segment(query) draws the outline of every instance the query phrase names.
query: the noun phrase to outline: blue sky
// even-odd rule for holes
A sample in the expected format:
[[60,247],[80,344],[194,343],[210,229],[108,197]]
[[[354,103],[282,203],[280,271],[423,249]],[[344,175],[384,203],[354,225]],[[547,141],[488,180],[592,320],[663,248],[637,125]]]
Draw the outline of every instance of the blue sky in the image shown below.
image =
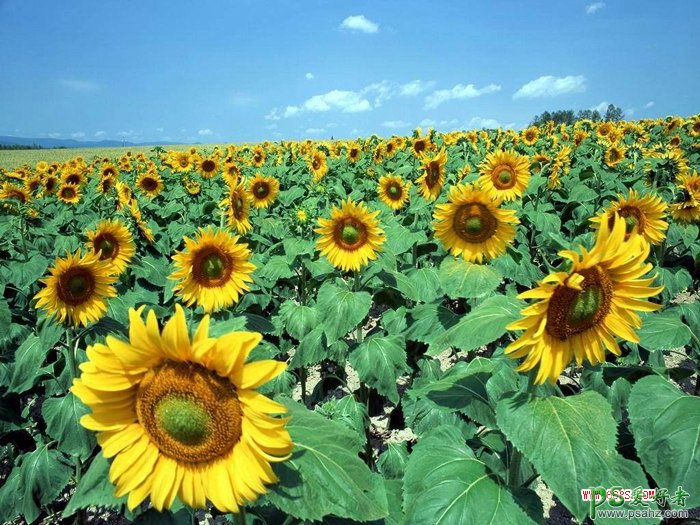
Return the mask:
[[465,2],[307,0],[303,2],[276,1],[86,0],[0,0],[0,47],[3,57],[0,69],[0,135],[72,138],[82,140],[123,139],[131,141],[227,142],[288,139],[404,134],[419,124],[445,130],[500,125],[521,128],[544,109],[591,108],[611,101],[625,110],[631,119],[700,113],[700,71],[696,43],[700,1],[553,0]]

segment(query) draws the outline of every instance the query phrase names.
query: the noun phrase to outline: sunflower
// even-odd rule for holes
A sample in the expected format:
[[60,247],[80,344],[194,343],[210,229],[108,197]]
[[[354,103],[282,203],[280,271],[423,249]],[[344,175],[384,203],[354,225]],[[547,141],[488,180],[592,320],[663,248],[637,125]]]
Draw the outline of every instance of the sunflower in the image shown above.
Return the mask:
[[372,160],[374,164],[381,164],[384,159],[385,149],[385,145],[380,142],[375,147],[372,154]]
[[279,181],[273,177],[267,176],[268,177],[263,176],[258,172],[255,177],[249,183],[252,205],[256,208],[268,208],[274,201],[279,193]]
[[317,248],[335,267],[345,271],[353,270],[359,271],[362,266],[377,258],[377,253],[385,241],[384,232],[379,226],[379,222],[376,218],[380,211],[370,212],[362,202],[357,204],[349,199],[342,201],[340,208],[333,206],[330,219],[318,218],[319,227],[314,231],[322,236],[317,239]]
[[611,146],[607,148],[604,159],[606,164],[610,167],[615,167],[624,159],[626,151],[624,147],[619,146],[615,145],[611,145]]
[[110,481],[115,484],[117,498],[128,494],[127,506],[132,511],[148,496],[154,508],[159,511],[170,508],[176,497],[192,508],[205,508],[207,499],[221,512],[235,512],[267,491],[264,485],[279,481],[269,463],[283,461],[290,457],[293,446],[285,425],[289,419],[269,415],[286,413],[286,408],[254,390],[284,371],[286,364],[272,360],[248,361],[251,352],[263,338],[259,333],[231,332],[216,338],[208,336],[209,316],[204,316],[193,336],[189,335],[184,310],[176,304],[175,314],[160,331],[154,311],[148,312],[145,322],[142,317],[143,308],[129,311],[129,341],[107,335],[105,344],[95,344],[87,348],[88,361],[81,365],[82,375],[74,380],[71,392],[92,410],[79,421],[83,427],[95,431],[104,456],[113,459],[109,472]]
[[348,144],[346,157],[349,162],[354,164],[360,157],[362,153],[361,149],[359,145],[355,143]]
[[526,156],[522,156],[512,151],[493,151],[487,155],[479,167],[481,173],[478,182],[482,189],[493,199],[499,198],[506,201],[512,201],[521,196],[527,187],[530,179],[530,159]]
[[677,186],[684,189],[697,200],[700,200],[700,176],[696,171],[692,174],[686,174],[679,177],[677,182]]
[[623,218],[626,225],[625,241],[633,235],[638,234],[646,241],[654,245],[660,244],[666,238],[665,231],[669,225],[664,219],[668,207],[661,197],[650,195],[641,196],[634,190],[630,190],[627,199],[618,194],[618,201],[613,202],[608,209],[590,220],[596,225],[607,220],[609,229],[613,227],[614,215],[618,215]]
[[690,122],[688,131],[691,136],[696,137],[700,136],[700,115],[698,115]]
[[101,165],[99,176],[102,178],[110,177],[117,178],[119,174],[118,168],[113,164],[109,162],[106,162]]
[[49,195],[53,194],[57,191],[59,184],[59,178],[52,174],[46,174],[43,180],[43,191],[44,195]]
[[67,204],[75,205],[80,201],[81,197],[79,186],[74,184],[67,184],[63,183],[59,188],[58,193],[58,199]]
[[404,181],[400,176],[388,175],[384,175],[379,179],[378,186],[378,194],[381,201],[394,210],[400,209],[409,200],[409,193],[410,183]]
[[183,178],[183,183],[186,190],[189,194],[194,196],[199,194],[201,191],[201,185],[199,182],[189,178]]
[[411,146],[411,150],[416,157],[422,157],[426,152],[434,149],[434,145],[430,141],[429,137],[417,137],[412,141]]
[[185,249],[172,257],[177,269],[168,278],[178,282],[173,289],[175,293],[182,296],[188,306],[195,303],[207,312],[217,311],[237,303],[244,292],[249,290],[247,283],[252,281],[251,274],[256,267],[248,261],[251,254],[246,244],[238,244],[238,238],[227,231],[210,227],[200,229],[194,240],[184,237]]
[[236,163],[232,161],[227,161],[223,166],[223,177],[225,182],[228,186],[235,187],[238,183],[241,176],[241,172],[240,168]]
[[218,174],[220,167],[219,158],[215,155],[210,156],[201,158],[197,160],[195,166],[197,170],[203,178],[210,179],[214,177]]
[[0,188],[0,199],[5,200],[12,200],[17,201],[22,204],[26,204],[30,201],[31,197],[29,193],[25,187],[13,184],[9,182],[4,182]]
[[225,198],[221,201],[221,205],[225,208],[227,216],[227,221],[229,226],[236,229],[239,234],[243,234],[250,230],[252,226],[249,220],[250,206],[250,196],[245,188],[244,183],[240,183],[235,187],[229,187]]
[[423,173],[415,182],[420,185],[420,192],[423,197],[429,200],[436,200],[440,193],[445,180],[445,167],[447,160],[447,155],[444,147],[433,157],[429,157],[424,154],[421,158]]
[[461,255],[466,261],[480,263],[485,259],[492,259],[504,253],[508,245],[513,243],[516,233],[515,225],[520,222],[514,211],[499,208],[500,200],[493,201],[487,193],[469,183],[450,187],[447,203],[437,205],[434,214],[434,226],[436,235],[448,250],[455,256]]
[[115,272],[118,276],[124,272],[135,253],[135,244],[131,233],[125,225],[116,220],[102,220],[95,229],[87,232],[88,244],[89,248],[95,253],[100,252],[100,260],[106,260],[112,263]]
[[77,326],[81,324],[85,326],[104,317],[107,311],[106,298],[116,296],[117,292],[113,285],[116,280],[112,263],[100,260],[95,253],[88,253],[82,256],[77,251],[74,255],[67,254],[66,258],[57,258],[50,271],[51,277],[39,280],[46,286],[33,297],[37,300],[36,308],[43,308],[49,317],[57,317],[61,324],[67,320]]
[[549,163],[551,159],[548,155],[540,153],[536,153],[538,154],[533,155],[531,159],[531,171],[536,174],[541,173],[543,165]]
[[576,132],[575,130],[573,141],[574,145],[578,147],[589,135],[585,131],[581,130],[577,130]]
[[162,191],[164,187],[163,181],[157,172],[153,171],[154,172],[144,172],[140,174],[136,180],[136,186],[143,194],[152,199],[159,195]]
[[695,198],[687,189],[683,188],[681,193],[680,200],[671,204],[670,208],[672,217],[676,222],[688,224],[695,222],[700,222],[700,200]]
[[540,282],[538,287],[520,294],[520,299],[540,299],[522,311],[523,318],[507,326],[508,330],[525,330],[505,351],[514,359],[527,357],[517,370],[528,371],[539,365],[535,382],[542,383],[548,379],[553,384],[574,356],[579,365],[585,360],[594,365],[605,361],[605,348],[619,356],[620,349],[615,339],[616,335],[634,343],[640,342],[635,332],[643,324],[636,311],[653,312],[662,306],[642,300],[658,294],[664,288],[651,286],[657,276],[641,278],[652,269],[652,265],[644,262],[649,253],[650,245],[625,241],[625,221],[615,214],[612,229],[606,221],[601,222],[594,248],[589,251],[582,247],[582,256],[570,249],[559,253],[574,264],[569,271],[552,273]]
[[175,171],[182,172],[187,172],[191,171],[194,165],[194,160],[190,152],[186,151],[174,151],[169,154],[170,159],[170,163]]
[[307,164],[312,174],[314,183],[318,182],[326,175],[328,171],[328,167],[325,153],[319,150],[314,150],[308,159]]
[[521,139],[523,143],[529,146],[534,145],[537,141],[539,137],[539,128],[535,126],[532,126],[522,131],[521,135]]
[[256,146],[253,152],[251,162],[254,167],[259,168],[263,166],[265,162],[266,156],[265,150],[260,146]]

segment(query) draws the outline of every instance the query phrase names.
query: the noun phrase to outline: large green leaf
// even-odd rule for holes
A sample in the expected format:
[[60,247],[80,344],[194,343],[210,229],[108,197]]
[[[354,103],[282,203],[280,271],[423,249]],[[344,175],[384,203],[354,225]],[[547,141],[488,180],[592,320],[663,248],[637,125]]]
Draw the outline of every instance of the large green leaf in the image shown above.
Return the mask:
[[290,515],[303,520],[319,520],[330,515],[361,521],[377,520],[388,516],[387,497],[381,476],[372,473],[358,457],[358,452],[364,442],[356,433],[342,425],[310,411],[296,402],[286,399],[284,403],[288,408],[292,419],[287,426],[294,444],[292,456],[289,460],[274,465],[280,482],[272,487],[268,497],[271,503]]
[[430,345],[429,354],[434,355],[438,354],[444,350],[449,346],[449,341],[445,341],[445,332],[454,326],[458,321],[459,317],[447,308],[435,303],[429,303],[425,304],[419,304],[409,311],[407,319],[408,327],[404,334],[407,340],[419,341]]
[[492,293],[498,286],[502,279],[502,275],[491,267],[486,265],[470,263],[460,258],[446,257],[440,266],[439,275],[442,286],[448,296],[453,299],[462,298],[477,298],[484,297]]
[[673,307],[661,312],[646,315],[642,318],[643,326],[639,329],[638,334],[640,340],[639,344],[648,350],[667,350],[682,347],[686,345],[690,342],[691,337],[689,328],[681,320],[681,310],[677,307]]
[[361,381],[374,388],[381,394],[386,396],[395,404],[399,402],[399,397],[396,382],[399,376],[409,371],[406,355],[404,336],[390,335],[385,337],[374,336],[366,340],[350,353],[349,360],[354,369],[358,372]]
[[115,498],[114,493],[115,489],[114,485],[110,482],[108,473],[110,466],[109,462],[105,458],[100,451],[94,458],[87,471],[82,477],[64,512],[64,516],[68,516],[74,513],[79,509],[95,506],[115,508],[120,508],[122,504],[126,503],[127,497]]
[[42,255],[35,254],[30,257],[28,261],[18,260],[12,262],[7,268],[3,268],[2,272],[6,282],[10,283],[19,290],[27,290],[39,280],[46,272],[50,263],[48,259]]
[[272,256],[262,265],[256,269],[255,274],[258,276],[273,282],[283,278],[286,279],[294,276],[295,272],[289,263],[286,256]]
[[671,494],[680,486],[690,494],[686,503],[687,508],[700,507],[700,397],[684,394],[668,381],[662,377],[654,375],[643,378],[634,385],[630,395],[628,408],[631,427],[637,451],[646,469],[661,487],[667,488]]
[[291,336],[298,340],[302,340],[318,323],[318,312],[314,307],[298,304],[290,300],[283,303],[280,307],[279,312],[286,332]]
[[[590,503],[582,501],[581,490],[601,486],[608,488],[619,486],[631,488],[648,485],[645,476],[638,463],[625,459],[616,450],[617,430],[609,402],[596,392],[589,391],[567,398],[551,397],[539,398],[523,394],[512,395],[501,400],[497,406],[497,421],[500,428],[511,442],[531,463],[549,487],[577,520],[582,521],[590,511]],[[653,520],[640,520],[636,523],[658,523]]]
[[368,292],[354,292],[345,284],[337,285],[330,281],[326,281],[318,291],[317,302],[317,307],[322,316],[324,329],[330,342],[344,336],[364,319],[370,310],[372,298]]
[[413,300],[423,302],[430,302],[442,296],[441,284],[437,270],[434,268],[422,268],[408,271],[407,277],[413,286],[416,292],[415,298],[409,297]]
[[34,451],[23,456],[21,466],[21,472],[17,497],[20,503],[15,508],[22,508],[21,512],[30,524],[39,516],[39,506],[45,505],[53,501],[68,483],[73,471],[62,456],[55,449],[50,449],[48,445],[39,444]]
[[57,440],[59,449],[70,456],[74,456],[84,459],[89,458],[96,443],[93,432],[84,429],[79,423],[80,418],[89,412],[88,408],[79,401],[71,392],[62,397],[46,399],[42,406],[42,415],[46,423],[47,434],[52,438]]
[[493,481],[485,464],[475,457],[474,453],[464,445],[464,438],[452,427],[441,426],[419,441],[409,458],[404,479],[404,507],[406,525],[481,525],[489,523],[524,525],[536,523],[517,504],[507,489]]
[[31,388],[39,380],[41,373],[45,371],[41,366],[45,360],[48,350],[42,343],[40,338],[35,335],[30,335],[20,346],[15,353],[15,358],[9,384],[8,391],[12,393],[21,393]]
[[293,356],[289,364],[289,368],[293,369],[307,366],[313,364],[319,363],[328,357],[327,348],[328,348],[326,335],[322,326],[318,326],[305,336],[297,347]]
[[155,257],[150,255],[146,255],[138,258],[138,262],[134,263],[131,268],[133,273],[138,277],[144,279],[149,283],[155,286],[161,287],[165,285],[169,271],[169,261],[163,257]]

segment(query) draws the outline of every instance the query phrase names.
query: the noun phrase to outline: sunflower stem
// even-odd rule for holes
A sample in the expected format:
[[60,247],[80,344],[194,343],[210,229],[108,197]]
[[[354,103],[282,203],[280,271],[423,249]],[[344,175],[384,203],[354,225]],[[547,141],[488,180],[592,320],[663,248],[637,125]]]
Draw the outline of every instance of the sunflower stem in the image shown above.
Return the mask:
[[234,514],[233,515],[234,523],[237,525],[246,525],[246,512],[245,507],[240,507],[239,512]]
[[26,240],[26,236],[28,232],[26,225],[26,219],[23,213],[20,213],[20,234],[22,241],[22,248],[25,264],[29,260],[27,247]]
[[[77,352],[79,344],[80,338],[74,327],[69,327],[66,331],[66,346],[67,364],[69,368],[71,383],[77,378],[78,374]],[[75,469],[75,484],[78,485],[82,477],[83,467],[81,459],[77,458]],[[79,509],[76,515],[76,523],[83,524],[85,521],[84,509]]]

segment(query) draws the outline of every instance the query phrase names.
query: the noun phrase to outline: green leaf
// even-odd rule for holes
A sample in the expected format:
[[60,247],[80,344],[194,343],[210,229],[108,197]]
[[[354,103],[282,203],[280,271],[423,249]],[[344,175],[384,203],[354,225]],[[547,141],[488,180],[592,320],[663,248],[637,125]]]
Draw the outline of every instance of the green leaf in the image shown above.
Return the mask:
[[91,454],[96,444],[93,432],[84,429],[79,422],[80,418],[91,411],[79,401],[71,392],[62,397],[46,399],[42,406],[42,416],[46,423],[47,434],[58,441],[58,448],[67,455],[87,459]]
[[420,304],[410,310],[407,317],[408,327],[404,334],[406,339],[430,344],[429,355],[436,355],[449,347],[449,342],[445,341],[444,333],[455,325],[458,321],[459,317],[448,309],[436,303],[430,303],[426,304]]
[[[700,397],[684,394],[671,383],[661,376],[648,376],[638,381],[633,387],[630,395],[628,407],[632,433],[635,439],[635,446],[644,466],[660,487],[668,488],[671,494],[680,486],[690,494],[686,503],[686,508],[700,507]],[[671,505],[675,508],[682,508],[677,505]]]
[[326,281],[319,289],[317,297],[317,308],[321,314],[325,331],[330,342],[344,336],[364,319],[369,312],[372,301],[371,295],[366,292],[354,292],[345,284],[339,286],[330,281]]
[[302,340],[318,323],[318,312],[314,307],[298,304],[290,300],[284,302],[279,309],[279,314],[284,324],[285,331],[291,336],[298,340]]
[[348,395],[338,399],[332,398],[321,405],[317,408],[317,412],[333,420],[341,423],[356,432],[362,441],[366,442],[365,429],[369,422],[369,418],[366,405],[356,401],[354,395]]
[[109,479],[109,472],[110,464],[104,457],[101,450],[95,457],[78,484],[74,493],[64,511],[63,516],[67,517],[73,514],[78,510],[93,506],[106,507],[118,509],[127,502],[127,497],[116,498],[114,495],[115,488]]
[[404,336],[391,335],[384,337],[375,336],[366,340],[350,353],[349,360],[354,369],[358,372],[361,381],[374,388],[381,394],[387,396],[394,404],[398,404],[399,398],[396,382],[399,376],[410,370],[407,363]]
[[41,373],[45,371],[41,366],[45,359],[49,349],[42,345],[40,338],[35,335],[29,335],[15,353],[15,358],[8,388],[8,392],[13,393],[22,393],[32,388],[40,378]]
[[33,522],[39,515],[39,506],[46,505],[54,500],[70,480],[73,470],[56,450],[49,449],[48,445],[39,444],[35,450],[23,456],[21,466],[21,476],[17,495],[22,513],[29,523]]
[[584,184],[578,184],[571,189],[569,196],[569,202],[577,202],[581,203],[595,200],[598,196],[597,192],[589,186]]
[[617,425],[611,414],[611,406],[600,394],[590,391],[566,398],[553,397],[537,398],[522,393],[502,399],[498,404],[496,412],[498,425],[514,446],[531,462],[548,486],[578,521],[582,521],[590,511],[590,503],[582,501],[580,490],[603,485],[606,489],[616,486],[630,487],[647,486],[646,478],[638,463],[625,459],[616,451],[617,437]]
[[672,349],[682,347],[689,343],[691,337],[689,328],[682,321],[680,317],[682,311],[677,307],[673,307],[663,311],[642,316],[642,327],[639,329],[638,334],[640,340],[639,345],[651,351]]
[[10,309],[6,300],[0,298],[0,333],[3,337],[9,331],[12,319],[12,315]]
[[146,255],[137,259],[139,260],[131,266],[132,271],[135,276],[144,279],[149,283],[155,286],[160,287],[165,286],[167,278],[169,274],[169,264],[168,260],[162,257],[157,258],[151,255]]
[[400,442],[398,443],[388,443],[387,449],[378,456],[377,463],[378,471],[387,479],[403,479],[405,470],[409,456],[406,442]]
[[476,458],[471,450],[463,444],[463,438],[454,428],[443,426],[436,429],[418,443],[409,458],[404,481],[404,507],[406,525],[482,525],[486,523],[525,525],[536,523],[519,507],[508,490],[498,484],[489,476],[486,464]]
[[377,520],[388,516],[387,497],[381,476],[372,473],[357,455],[363,443],[361,438],[354,432],[340,424],[329,420],[288,399],[282,402],[288,407],[292,420],[286,425],[295,447],[289,460],[273,465],[281,482],[271,487],[267,497],[272,504],[288,514],[302,520],[319,520],[330,515],[361,521]]
[[328,350],[327,340],[323,326],[318,326],[303,338],[297,347],[293,356],[289,364],[290,369],[299,368],[319,363],[328,357]]
[[661,267],[657,268],[658,274],[657,281],[653,284],[656,286],[663,285],[664,289],[662,295],[664,302],[668,302],[679,293],[686,290],[692,285],[693,279],[689,272],[684,268],[679,267],[673,268],[667,268]]
[[7,282],[12,283],[18,290],[27,290],[39,280],[46,272],[49,266],[50,262],[47,258],[39,254],[35,254],[30,257],[28,261],[18,260],[14,261],[9,267],[3,269],[3,273]]
[[285,279],[293,277],[295,273],[288,261],[286,256],[280,256],[276,255],[271,257],[262,265],[257,268],[255,272],[255,275],[274,282],[280,279]]
[[436,268],[422,268],[408,272],[407,277],[415,290],[415,297],[408,297],[412,300],[422,302],[430,302],[443,295],[439,276]]
[[440,266],[439,275],[443,288],[450,299],[465,298],[480,298],[491,294],[502,281],[502,275],[489,266],[467,262],[460,258],[446,257]]

